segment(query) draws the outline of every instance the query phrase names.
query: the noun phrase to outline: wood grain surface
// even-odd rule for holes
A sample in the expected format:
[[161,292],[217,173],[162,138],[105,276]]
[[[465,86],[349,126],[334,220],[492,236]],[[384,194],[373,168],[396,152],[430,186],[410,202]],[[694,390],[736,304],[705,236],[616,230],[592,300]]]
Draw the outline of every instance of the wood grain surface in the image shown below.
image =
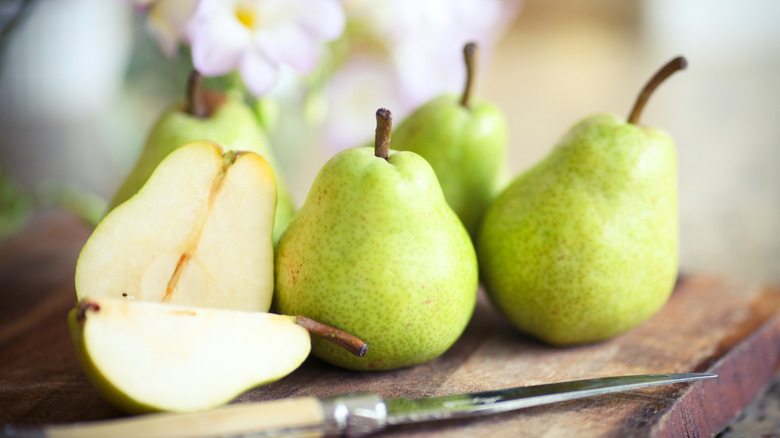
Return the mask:
[[[278,382],[246,392],[237,398],[235,403],[303,396],[325,396],[370,390],[386,397],[421,397],[588,378],[644,373],[708,371],[720,374],[717,379],[589,398],[479,418],[399,427],[381,432],[381,436],[538,436],[553,437],[584,436],[710,436],[725,427],[777,371],[780,365],[780,291],[744,280],[684,275],[665,308],[645,324],[616,339],[596,344],[565,348],[549,347],[519,334],[500,318],[481,293],[475,316],[461,339],[443,357],[415,367],[385,372],[359,372],[340,370],[311,357],[292,374]],[[29,425],[72,422],[116,417],[121,414],[105,402],[86,380],[75,359],[66,324],[66,314],[75,303],[73,276],[77,254],[91,231],[65,212],[49,211],[34,218],[26,233],[0,244],[0,422],[4,424]]]

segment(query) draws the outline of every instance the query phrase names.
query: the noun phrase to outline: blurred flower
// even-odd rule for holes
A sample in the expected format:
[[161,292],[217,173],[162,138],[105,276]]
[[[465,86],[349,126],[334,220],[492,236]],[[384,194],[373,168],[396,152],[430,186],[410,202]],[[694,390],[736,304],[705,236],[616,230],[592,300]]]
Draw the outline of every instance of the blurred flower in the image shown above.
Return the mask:
[[311,71],[317,64],[321,43],[337,39],[344,31],[345,19],[343,10],[339,0],[201,0],[189,28],[194,67],[206,76],[223,75],[237,69],[250,92],[256,96],[263,95],[272,88],[276,81],[280,64],[286,64],[303,73]]
[[[521,6],[520,0],[389,0],[379,3],[369,0],[343,0],[348,19],[346,39],[345,59],[325,85],[333,114],[328,120],[325,130],[325,137],[331,147],[337,150],[361,144],[370,138],[374,110],[383,105],[393,112],[395,121],[400,121],[419,105],[439,94],[461,92],[466,75],[462,51],[464,45],[471,41],[479,43],[481,55],[479,61],[483,66],[495,43],[515,17]],[[351,107],[360,109],[365,115],[356,110],[348,111]]]
[[136,8],[147,12],[146,28],[157,42],[164,54],[169,57],[174,57],[181,42],[188,43],[187,27],[194,14],[198,4],[198,0],[131,0]]
[[394,115],[401,112],[406,105],[400,98],[397,79],[390,59],[369,54],[358,54],[349,58],[345,64],[340,67],[328,81],[325,91],[325,96],[329,106],[326,119],[322,125],[323,135],[329,149],[338,150],[360,145],[371,139],[375,128],[375,111],[382,107],[390,109]]
[[378,8],[372,0],[345,0],[345,6],[350,22],[358,32],[370,34],[368,39],[378,42],[373,48],[379,47],[391,58],[400,82],[400,89],[405,100],[416,106],[442,92],[459,90],[465,78],[465,70],[463,66],[462,47],[469,42],[478,42],[483,54],[487,54],[519,10],[521,4],[520,0],[387,0]]
[[398,122],[419,105],[439,94],[460,92],[465,81],[462,48],[467,42],[474,41],[480,45],[479,62],[484,65],[493,46],[520,10],[521,0],[349,0],[132,0],[135,4],[148,12],[148,26],[165,53],[173,54],[181,42],[190,45],[193,65],[205,76],[219,76],[237,72],[247,89],[255,96],[266,96],[301,107],[307,129],[315,127],[323,130],[325,142],[329,148],[337,150],[362,144],[371,139],[375,109],[381,106],[389,108]]

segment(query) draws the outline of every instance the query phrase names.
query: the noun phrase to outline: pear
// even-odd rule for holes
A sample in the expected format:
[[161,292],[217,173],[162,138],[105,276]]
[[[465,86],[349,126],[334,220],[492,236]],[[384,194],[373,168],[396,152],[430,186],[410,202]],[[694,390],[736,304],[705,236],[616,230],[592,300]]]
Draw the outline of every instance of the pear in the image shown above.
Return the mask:
[[270,306],[274,287],[272,234],[276,201],[276,188],[271,167],[261,156],[251,152],[232,152],[213,142],[196,141],[176,149],[162,161],[139,191],[128,200],[111,211],[98,225],[82,249],[77,263],[75,281],[78,298],[120,297],[204,307],[214,307],[251,311],[267,311]]
[[506,171],[507,128],[505,119],[501,111],[496,105],[472,96],[475,81],[477,46],[474,42],[464,46],[464,55],[467,72],[466,86],[461,96],[447,94],[437,97],[421,106],[405,119],[393,133],[393,144],[395,149],[412,151],[424,157],[434,169],[447,201],[465,225],[471,236],[475,240],[482,216],[501,188]]
[[637,326],[659,310],[667,300],[675,284],[678,266],[677,162],[674,142],[662,129],[637,126],[640,113],[653,90],[670,75],[686,66],[685,58],[673,60],[655,74],[643,90],[628,120],[609,114],[598,114],[580,121],[564,136],[547,157],[515,179],[490,207],[485,216],[477,245],[482,279],[491,300],[504,316],[520,330],[551,344],[564,345],[594,342],[610,338]]
[[89,379],[105,398],[124,413],[139,413],[157,411],[189,412],[208,409],[224,404],[248,389],[280,379],[299,367],[310,353],[310,336],[305,328],[297,324],[294,317],[266,313],[172,305],[105,297],[81,301],[69,314],[69,326],[79,361]]
[[291,222],[278,243],[275,264],[276,286],[273,308],[280,313],[302,315],[348,332],[371,345],[365,356],[360,359],[318,339],[312,339],[312,354],[334,365],[354,370],[382,370],[409,366],[433,359],[445,352],[459,337],[468,323],[475,306],[478,276],[475,250],[464,227],[447,203],[430,165],[416,153],[389,151],[389,141],[392,117],[389,111],[381,108],[377,113],[377,131],[375,148],[354,148],[341,151],[330,159],[319,172],[303,205]]
[[284,180],[282,172],[276,161],[267,137],[253,111],[239,96],[225,95],[213,91],[207,92],[202,88],[203,77],[195,70],[188,80],[186,102],[174,104],[160,116],[150,132],[146,143],[134,167],[121,185],[109,204],[109,211],[128,199],[137,192],[147,180],[157,166],[170,152],[187,143],[198,140],[207,140],[219,143],[230,150],[255,152],[264,157],[273,170],[278,191],[274,233],[274,242],[276,242],[294,213],[295,208]]

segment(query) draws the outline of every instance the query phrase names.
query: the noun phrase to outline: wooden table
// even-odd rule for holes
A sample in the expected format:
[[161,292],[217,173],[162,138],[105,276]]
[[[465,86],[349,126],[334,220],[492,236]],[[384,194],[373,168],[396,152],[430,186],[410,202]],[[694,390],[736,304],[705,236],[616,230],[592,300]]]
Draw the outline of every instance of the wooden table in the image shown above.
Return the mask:
[[[709,436],[723,429],[774,375],[780,366],[780,291],[747,281],[684,274],[667,306],[651,320],[627,334],[605,343],[569,348],[550,348],[513,331],[481,296],[473,319],[463,336],[445,355],[428,363],[402,370],[363,373],[341,370],[312,358],[291,375],[273,384],[246,392],[236,402],[311,395],[324,396],[356,391],[373,391],[387,397],[418,397],[492,389],[565,380],[640,373],[704,371],[718,373],[720,378],[590,398],[481,418],[402,427],[382,432],[382,436],[549,436]],[[77,255],[91,230],[66,213],[49,210],[35,217],[23,235],[0,243],[0,420],[1,424],[32,425],[102,419],[120,416],[89,384],[76,362],[66,325],[66,315],[75,302],[73,275]]]

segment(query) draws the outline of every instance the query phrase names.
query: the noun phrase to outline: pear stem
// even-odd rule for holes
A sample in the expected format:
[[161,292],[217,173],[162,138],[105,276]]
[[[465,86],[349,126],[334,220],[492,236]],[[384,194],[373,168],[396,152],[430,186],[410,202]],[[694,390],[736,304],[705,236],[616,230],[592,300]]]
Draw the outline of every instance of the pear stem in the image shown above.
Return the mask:
[[344,349],[358,357],[364,357],[368,349],[368,345],[364,342],[356,337],[346,332],[302,316],[295,316],[296,324],[302,326],[312,334]]
[[687,68],[687,62],[686,58],[680,56],[671,60],[657,71],[646,84],[639,95],[632,109],[628,118],[628,123],[637,124],[644,108],[650,96],[658,86],[662,83],[674,73]]
[[197,70],[193,70],[190,75],[187,82],[185,109],[186,112],[191,115],[200,118],[204,118],[208,116],[209,109],[203,89],[203,77]]
[[79,303],[76,314],[76,319],[79,321],[83,321],[86,317],[88,311],[100,311],[100,306],[96,303],[92,301],[88,300],[84,300]]
[[388,110],[384,108],[379,108],[376,113],[376,119],[377,123],[375,133],[375,156],[387,160],[389,156],[390,140],[392,128],[392,113]]
[[463,107],[470,108],[470,99],[474,86],[476,73],[477,63],[478,48],[477,44],[473,42],[469,42],[464,47],[463,51],[466,70],[466,80],[463,94],[460,103]]

